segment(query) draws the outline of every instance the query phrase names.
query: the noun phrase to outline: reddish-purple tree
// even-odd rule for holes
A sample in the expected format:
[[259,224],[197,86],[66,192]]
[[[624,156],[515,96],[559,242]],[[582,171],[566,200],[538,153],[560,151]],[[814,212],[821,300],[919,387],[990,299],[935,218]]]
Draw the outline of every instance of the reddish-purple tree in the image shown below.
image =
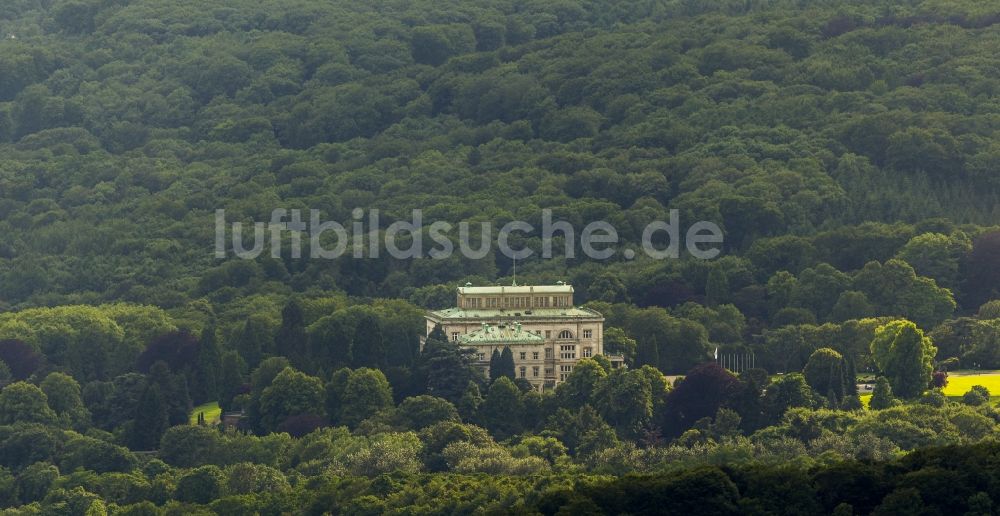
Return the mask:
[[14,379],[19,380],[25,380],[41,367],[43,357],[29,345],[23,341],[12,339],[8,339],[0,341],[0,361],[3,361],[9,369]]
[[166,362],[172,372],[178,372],[187,367],[194,367],[200,346],[198,337],[186,330],[180,330],[166,333],[155,338],[149,343],[146,349],[137,359],[137,369],[142,372],[148,372],[151,366],[158,361]]
[[734,395],[739,385],[738,379],[715,362],[707,362],[694,367],[675,387],[667,396],[663,425],[665,437],[677,437],[691,427],[701,418],[714,417],[719,408],[724,406]]

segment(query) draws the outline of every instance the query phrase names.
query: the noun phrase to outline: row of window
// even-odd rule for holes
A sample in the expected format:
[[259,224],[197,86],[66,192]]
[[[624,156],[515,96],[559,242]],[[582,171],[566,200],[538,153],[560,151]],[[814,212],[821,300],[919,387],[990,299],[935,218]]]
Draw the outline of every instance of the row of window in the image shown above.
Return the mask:
[[[573,338],[573,333],[569,330],[562,330],[558,335],[558,339],[562,339],[564,340]],[[593,330],[586,329],[582,331],[584,340],[593,338]],[[453,331],[451,334],[451,341],[458,341],[461,333],[457,331]],[[545,330],[545,339],[551,339],[551,330]],[[536,335],[541,335],[541,330],[535,330]]]
[[572,305],[570,296],[505,296],[501,297],[467,297],[463,298],[463,307],[472,309],[493,308],[532,308],[567,307]]
[[[561,346],[561,353],[560,355],[562,359],[576,359],[575,346]],[[585,358],[592,357],[592,347],[584,347],[581,355]],[[477,358],[479,361],[483,361],[487,358],[485,353],[477,353]],[[527,360],[527,352],[519,352],[519,360]],[[552,355],[552,349],[545,349],[546,359],[550,359]],[[539,360],[539,352],[531,352],[532,360]]]

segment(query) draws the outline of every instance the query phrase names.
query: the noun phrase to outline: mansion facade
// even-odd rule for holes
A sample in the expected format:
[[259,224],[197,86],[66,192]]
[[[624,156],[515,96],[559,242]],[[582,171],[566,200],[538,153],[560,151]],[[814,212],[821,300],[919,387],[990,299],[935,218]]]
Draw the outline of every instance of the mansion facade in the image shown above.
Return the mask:
[[[567,378],[580,359],[604,354],[603,343],[604,316],[594,310],[575,306],[573,300],[573,286],[561,283],[556,285],[542,286],[496,286],[476,287],[469,284],[458,288],[455,307],[442,310],[430,311],[426,316],[426,335],[439,325],[449,339],[475,351],[476,365],[488,375],[490,358],[494,350],[509,347],[513,353],[516,377],[526,379],[538,391],[550,389]],[[608,356],[615,368],[623,365],[623,358]]]

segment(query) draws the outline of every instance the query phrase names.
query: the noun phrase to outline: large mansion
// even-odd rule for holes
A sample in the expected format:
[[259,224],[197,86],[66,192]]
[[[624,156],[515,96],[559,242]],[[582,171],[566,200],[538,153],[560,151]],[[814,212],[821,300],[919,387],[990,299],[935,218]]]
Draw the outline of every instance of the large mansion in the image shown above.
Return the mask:
[[[538,390],[548,389],[565,380],[578,360],[603,353],[603,315],[593,310],[574,306],[572,285],[560,284],[545,286],[497,286],[475,287],[470,284],[457,288],[456,307],[429,312],[426,316],[428,335],[438,324],[448,338],[476,351],[477,363],[488,375],[490,357],[494,350],[509,347],[513,353],[516,377],[526,379]],[[623,360],[619,357],[609,357],[615,367],[620,366]]]

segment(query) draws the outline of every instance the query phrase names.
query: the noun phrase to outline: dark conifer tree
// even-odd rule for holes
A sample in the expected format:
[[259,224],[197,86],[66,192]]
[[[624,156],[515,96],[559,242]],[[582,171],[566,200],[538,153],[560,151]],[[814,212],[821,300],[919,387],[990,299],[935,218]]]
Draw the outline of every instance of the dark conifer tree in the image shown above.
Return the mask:
[[640,340],[637,347],[636,364],[637,368],[646,365],[659,368],[660,366],[658,343],[655,336],[649,336],[648,338]]
[[358,318],[354,333],[352,348],[355,367],[367,367],[380,368],[386,365],[386,350],[380,321],[376,315],[372,313],[365,312]]
[[311,371],[304,315],[300,302],[294,298],[287,302],[282,312],[282,323],[274,339],[274,348],[271,354],[287,357],[294,366],[301,370]]
[[199,404],[219,399],[220,395],[218,385],[221,372],[221,355],[216,334],[216,329],[214,322],[206,325],[201,334],[199,354],[192,389],[192,398],[194,403]]
[[162,435],[169,427],[169,408],[166,403],[158,385],[154,381],[149,381],[140,398],[136,408],[134,423],[131,434],[130,445],[133,450],[157,450]]
[[500,375],[506,376],[512,380],[515,380],[516,376],[515,371],[515,365],[512,351],[509,346],[505,346],[500,355],[499,367],[500,369]]
[[501,354],[499,349],[495,348],[491,355],[489,366],[489,377],[491,382],[502,376],[500,364],[501,360]]

